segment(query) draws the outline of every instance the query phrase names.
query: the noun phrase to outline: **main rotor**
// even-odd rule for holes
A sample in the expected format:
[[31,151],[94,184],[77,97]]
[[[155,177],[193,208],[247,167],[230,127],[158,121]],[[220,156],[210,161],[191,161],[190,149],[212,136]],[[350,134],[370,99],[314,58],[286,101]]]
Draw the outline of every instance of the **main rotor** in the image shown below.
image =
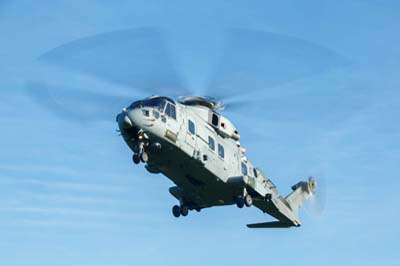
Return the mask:
[[193,96],[182,96],[177,100],[182,104],[192,106],[203,106],[208,108],[214,111],[220,110],[224,110],[225,107],[223,103],[211,97]]

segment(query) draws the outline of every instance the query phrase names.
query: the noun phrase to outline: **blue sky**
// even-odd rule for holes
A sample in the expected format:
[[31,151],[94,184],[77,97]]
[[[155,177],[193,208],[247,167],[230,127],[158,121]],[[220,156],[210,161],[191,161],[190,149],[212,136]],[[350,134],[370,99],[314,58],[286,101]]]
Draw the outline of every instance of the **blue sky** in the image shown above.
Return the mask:
[[[7,265],[167,265],[237,265],[241,264],[308,265],[398,265],[399,257],[396,247],[400,233],[396,223],[400,218],[397,195],[399,151],[400,78],[398,72],[400,66],[399,5],[396,1],[278,1],[203,1],[196,3],[185,1],[121,1],[117,4],[92,1],[4,1],[0,2],[0,89],[0,116],[2,121],[0,163],[0,265]],[[321,217],[314,217],[301,210],[302,227],[285,230],[250,230],[245,227],[246,223],[270,220],[256,208],[238,210],[235,206],[208,209],[181,219],[172,218],[170,207],[176,203],[167,191],[172,182],[162,176],[148,174],[144,168],[131,164],[131,153],[116,132],[115,113],[110,114],[110,120],[97,122],[81,121],[76,122],[55,115],[26,94],[26,84],[35,79],[60,80],[68,84],[89,84],[92,90],[110,90],[122,94],[114,85],[84,75],[70,81],[67,74],[53,68],[39,72],[37,58],[63,44],[85,37],[116,30],[151,26],[167,32],[169,47],[175,55],[178,70],[185,75],[187,87],[196,92],[205,92],[204,86],[223,46],[223,32],[230,28],[242,28],[264,31],[300,39],[332,51],[335,59],[340,58],[347,62],[303,78],[257,90],[249,83],[250,96],[258,97],[257,108],[243,108],[235,112],[227,112],[242,133],[241,143],[247,147],[249,157],[271,177],[283,194],[287,194],[294,183],[312,174],[325,177],[327,187],[327,202]],[[326,57],[310,57],[309,63],[320,66],[329,65]],[[294,67],[282,65],[292,71]]]

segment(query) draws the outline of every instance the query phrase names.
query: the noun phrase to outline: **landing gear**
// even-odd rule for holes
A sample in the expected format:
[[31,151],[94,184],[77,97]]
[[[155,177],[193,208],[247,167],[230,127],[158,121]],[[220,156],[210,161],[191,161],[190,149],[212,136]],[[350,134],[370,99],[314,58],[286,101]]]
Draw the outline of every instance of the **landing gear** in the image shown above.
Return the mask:
[[181,210],[179,206],[178,205],[174,205],[172,209],[173,216],[177,218],[181,215]]
[[148,153],[144,151],[137,153],[133,154],[133,155],[132,159],[135,164],[139,164],[140,162],[147,163],[149,158]]
[[138,156],[140,155],[136,153],[134,154],[133,155],[132,159],[135,164],[139,164],[141,160],[140,156]]
[[138,138],[137,136],[138,141],[133,150],[134,150],[133,161],[135,164],[139,164],[140,162],[147,163],[149,159],[149,155],[148,154],[145,150],[149,145],[149,143],[147,135],[142,131],[138,133]]
[[248,207],[252,206],[253,200],[250,194],[246,194],[246,196],[244,198],[244,204]]
[[253,200],[251,196],[251,195],[246,193],[245,196],[240,196],[236,197],[235,201],[238,208],[243,208],[244,206],[248,207],[252,206]]
[[188,215],[190,210],[188,206],[184,204],[183,204],[179,206],[178,205],[174,205],[172,209],[173,216],[177,218],[182,215],[182,216],[186,216]]
[[140,154],[140,161],[143,161],[141,162],[146,163],[148,160],[148,155],[145,151],[141,151],[143,152]]
[[245,202],[242,196],[239,196],[235,199],[237,207],[239,208],[243,208],[245,203]]
[[141,162],[146,163],[148,162],[149,156],[147,152],[145,152],[143,147],[142,146],[139,150],[139,151],[137,154],[136,152],[134,153],[132,158],[134,163],[137,164],[139,164]]
[[189,208],[185,205],[182,205],[180,208],[181,215],[183,216],[187,216],[189,212]]

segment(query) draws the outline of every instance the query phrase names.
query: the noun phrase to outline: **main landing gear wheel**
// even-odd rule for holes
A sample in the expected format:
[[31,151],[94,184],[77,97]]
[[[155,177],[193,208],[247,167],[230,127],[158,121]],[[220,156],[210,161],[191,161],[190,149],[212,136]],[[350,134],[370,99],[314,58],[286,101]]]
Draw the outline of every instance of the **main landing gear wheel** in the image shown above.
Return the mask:
[[250,194],[246,194],[246,196],[244,198],[244,204],[248,207],[252,206],[253,201],[251,196]]
[[236,198],[236,204],[238,208],[243,208],[245,203],[244,199],[242,199],[244,198],[240,196]]
[[146,163],[148,160],[148,154],[146,152],[142,152],[140,156],[140,160],[144,163]]
[[141,160],[141,159],[138,154],[135,153],[135,155],[134,153],[132,159],[135,164],[139,164]]
[[174,205],[172,209],[173,216],[177,218],[181,215],[181,208],[179,206],[175,205]]
[[185,205],[182,205],[180,208],[180,212],[182,216],[187,216],[189,212],[189,208]]

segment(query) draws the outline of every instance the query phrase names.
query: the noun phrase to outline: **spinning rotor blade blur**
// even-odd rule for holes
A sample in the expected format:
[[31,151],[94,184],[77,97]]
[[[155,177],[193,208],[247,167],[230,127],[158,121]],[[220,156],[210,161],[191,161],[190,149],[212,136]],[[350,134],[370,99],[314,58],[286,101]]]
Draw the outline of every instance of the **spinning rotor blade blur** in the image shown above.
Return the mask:
[[333,51],[320,45],[298,38],[290,36],[261,31],[244,29],[234,29],[229,32],[223,51],[223,54],[219,63],[211,78],[207,90],[207,94],[217,98],[228,98],[237,95],[245,94],[249,91],[259,90],[271,88],[279,85],[327,71],[348,64],[347,60]]
[[113,121],[116,114],[120,111],[122,107],[129,105],[132,101],[132,97],[121,96],[98,93],[66,87],[50,85],[45,83],[37,82],[32,82],[26,85],[26,88],[29,94],[37,103],[64,119],[80,122],[93,121]]
[[[175,96],[186,94],[191,94],[185,88],[178,76],[172,63],[161,32],[153,28],[141,28],[109,32],[76,40],[60,46],[40,56],[38,63],[45,66],[46,70],[42,73],[41,78],[35,77],[26,85],[27,92],[37,102],[61,117],[68,120],[83,121],[91,121],[106,120],[113,121],[112,117],[124,107],[144,94],[150,96],[155,94]],[[63,85],[67,80],[80,80],[83,75],[107,84],[112,84],[106,89],[101,90],[94,86],[90,86],[91,90],[85,89],[85,85],[73,86]],[[66,78],[64,73],[61,79],[58,74],[63,72],[64,68],[68,74]],[[121,96],[120,90],[124,91],[125,97]]]
[[[108,32],[76,40],[62,45],[40,56],[39,63],[52,66],[56,72],[58,68],[70,71],[71,79],[79,79],[82,74],[112,85],[107,89],[100,92],[94,85],[89,93],[84,86],[69,86],[64,84],[65,80],[57,80],[51,74],[45,75],[42,79],[34,78],[28,87],[29,92],[38,102],[64,118],[76,120],[80,119],[93,121],[105,119],[106,106],[114,106],[123,99],[114,100],[112,95],[118,95],[119,87],[125,88],[128,102],[138,98],[144,94],[148,96],[156,94],[173,97],[192,95],[178,76],[165,41],[165,35],[157,28],[138,28]],[[258,101],[257,91],[268,89],[273,90],[273,87],[298,79],[314,75],[347,64],[346,60],[328,48],[294,37],[261,31],[241,29],[230,30],[223,49],[223,54],[211,76],[205,94],[226,106],[229,110],[240,109],[247,101]],[[51,76],[51,82],[47,82],[48,76]],[[119,106],[119,110],[127,104]],[[82,97],[90,94],[90,97]]]
[[180,95],[189,93],[185,89],[175,70],[169,55],[164,38],[160,30],[153,28],[141,28],[137,29],[133,29],[114,31],[76,40],[60,46],[42,55],[39,60],[92,75],[110,82],[137,89],[143,90],[147,92],[157,89],[163,90],[162,94],[169,94]]

